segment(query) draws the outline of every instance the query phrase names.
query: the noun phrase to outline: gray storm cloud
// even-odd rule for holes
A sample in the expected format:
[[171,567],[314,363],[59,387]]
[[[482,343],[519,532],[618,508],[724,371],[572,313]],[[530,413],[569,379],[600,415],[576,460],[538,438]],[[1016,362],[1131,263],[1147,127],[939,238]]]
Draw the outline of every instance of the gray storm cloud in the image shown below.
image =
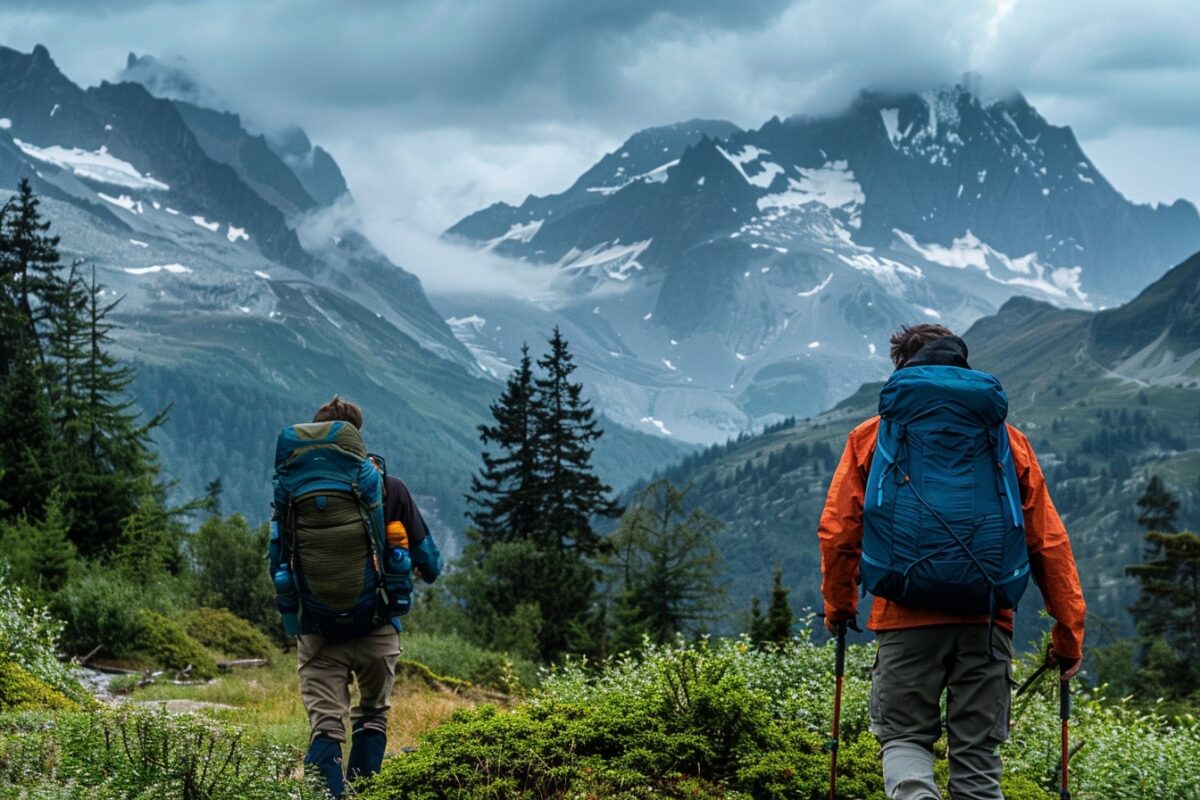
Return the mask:
[[77,0],[6,2],[0,12],[0,39],[23,50],[44,42],[70,77],[85,85],[115,76],[130,51],[185,58],[224,103],[264,130],[296,121],[338,158],[374,235],[388,238],[391,254],[425,278],[437,269],[416,262],[437,255],[411,245],[414,231],[429,239],[463,215],[498,200],[518,203],[526,194],[556,192],[636,129],[693,117],[726,118],[747,128],[771,117],[835,112],[864,87],[915,89],[956,81],[966,71],[981,73],[998,89],[1021,89],[1053,123],[1072,125],[1087,150],[1116,185],[1134,199],[1162,201],[1200,196],[1200,50],[1191,2],[980,0],[740,0],[436,0],[327,2],[323,0],[118,0],[101,4]]

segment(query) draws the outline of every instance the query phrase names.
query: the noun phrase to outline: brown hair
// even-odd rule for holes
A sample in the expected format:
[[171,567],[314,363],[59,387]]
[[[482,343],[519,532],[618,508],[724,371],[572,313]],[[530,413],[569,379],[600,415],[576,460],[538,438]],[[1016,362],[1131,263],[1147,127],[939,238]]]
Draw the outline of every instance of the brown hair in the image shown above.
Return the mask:
[[928,323],[909,326],[904,326],[890,337],[890,356],[897,370],[902,367],[929,341],[956,335],[944,326]]
[[320,407],[314,415],[312,422],[346,421],[350,423],[357,429],[361,430],[363,426],[363,415],[361,409],[354,403],[340,399],[339,395],[335,394],[331,400]]

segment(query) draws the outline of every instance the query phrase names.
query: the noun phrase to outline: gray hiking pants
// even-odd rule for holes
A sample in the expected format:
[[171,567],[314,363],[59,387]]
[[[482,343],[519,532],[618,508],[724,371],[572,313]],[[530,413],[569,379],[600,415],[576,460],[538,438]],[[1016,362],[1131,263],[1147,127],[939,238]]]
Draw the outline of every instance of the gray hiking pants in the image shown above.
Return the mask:
[[[365,636],[342,641],[327,640],[318,635],[307,634],[298,638],[298,667],[302,699],[309,719],[312,737],[322,736],[345,742],[344,716],[350,715],[354,731],[371,730],[386,733],[391,691],[393,687],[396,661],[400,653],[398,632],[390,623]],[[350,687],[352,680],[357,680],[360,697],[358,705],[351,707]]]
[[1003,800],[1000,788],[1002,765],[996,748],[1007,740],[1011,699],[1012,636],[998,627],[992,631],[993,661],[987,643],[987,624],[949,624],[900,630],[879,631],[870,702],[871,730],[881,742],[885,793],[894,800],[919,800],[942,797],[935,784],[933,746],[942,734],[940,698],[946,692],[946,725],[949,747],[949,791],[953,800]]

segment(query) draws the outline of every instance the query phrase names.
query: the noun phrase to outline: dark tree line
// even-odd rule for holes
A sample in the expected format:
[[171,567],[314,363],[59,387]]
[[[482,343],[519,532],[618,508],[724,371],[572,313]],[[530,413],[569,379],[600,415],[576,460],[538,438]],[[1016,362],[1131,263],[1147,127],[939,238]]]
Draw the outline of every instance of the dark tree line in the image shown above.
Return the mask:
[[148,433],[161,419],[140,422],[126,391],[133,374],[111,354],[113,324],[109,318],[119,299],[109,297],[92,270],[79,263],[61,264],[58,237],[52,234],[27,181],[22,180],[16,194],[0,207],[0,465],[5,477],[0,483],[0,519],[45,520],[49,515],[62,520],[67,538],[83,556],[101,555],[116,545],[124,520],[132,516],[148,496],[162,499]]

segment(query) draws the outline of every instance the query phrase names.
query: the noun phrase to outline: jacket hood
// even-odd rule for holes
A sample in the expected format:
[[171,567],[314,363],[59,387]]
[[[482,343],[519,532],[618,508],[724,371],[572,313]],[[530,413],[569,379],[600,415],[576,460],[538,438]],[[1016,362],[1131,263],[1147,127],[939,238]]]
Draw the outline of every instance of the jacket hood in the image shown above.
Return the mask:
[[971,369],[967,359],[969,350],[965,342],[959,336],[950,336],[929,341],[906,362],[900,369],[919,366],[952,366]]

